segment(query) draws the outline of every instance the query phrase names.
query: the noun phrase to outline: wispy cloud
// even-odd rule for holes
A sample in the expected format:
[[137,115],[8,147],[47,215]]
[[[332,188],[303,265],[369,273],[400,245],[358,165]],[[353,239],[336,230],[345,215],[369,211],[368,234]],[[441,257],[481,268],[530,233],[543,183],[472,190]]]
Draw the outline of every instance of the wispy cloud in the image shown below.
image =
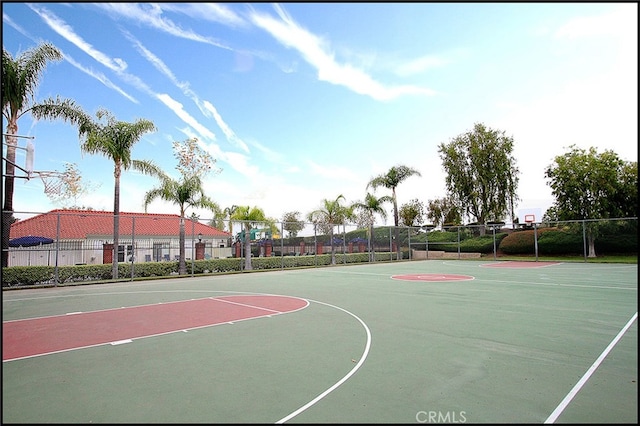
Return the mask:
[[114,83],[102,73],[85,67],[79,63],[74,60],[70,55],[64,54],[65,59],[72,65],[78,69],[94,78],[99,81],[107,87],[114,90],[119,93],[126,98],[135,103],[139,105],[139,101],[134,97],[126,92]]
[[243,27],[248,25],[245,20],[238,16],[235,12],[225,5],[220,3],[206,3],[161,3],[157,5],[161,10],[182,13],[192,18],[197,19],[221,23],[231,27]]
[[159,100],[176,114],[179,118],[192,127],[204,138],[212,141],[216,140],[215,134],[206,127],[201,124],[193,117],[189,113],[185,111],[183,105],[167,94],[156,94],[157,99]]
[[[230,47],[214,39],[196,33],[191,30],[181,28],[168,18],[162,16],[163,10],[166,6],[161,3],[95,3],[96,6],[101,8],[106,11],[151,27],[174,36],[190,40],[208,44],[225,49],[232,50]],[[166,9],[176,10],[175,5]]]
[[349,64],[341,64],[336,61],[333,54],[329,50],[327,42],[298,25],[281,6],[277,4],[273,6],[280,18],[279,20],[267,14],[255,11],[251,12],[249,16],[255,25],[265,30],[286,47],[296,49],[307,62],[316,69],[320,80],[346,87],[357,93],[369,96],[377,100],[390,100],[405,95],[423,95],[430,96],[435,95],[434,91],[426,88],[409,85],[387,86],[377,81],[365,72]]
[[168,78],[175,85],[184,91],[188,90],[189,84],[180,82],[168,66],[163,61],[150,51],[138,40],[127,31],[123,31],[123,34],[133,43],[133,47],[149,62],[160,72]]
[[[184,110],[183,105],[166,94],[155,93],[146,83],[136,76],[125,72],[126,65],[123,61],[111,58],[107,55],[99,51],[83,40],[72,28],[54,14],[45,9],[29,5],[33,10],[56,32],[103,65],[115,72],[121,78],[140,90],[159,100],[187,124],[191,126],[204,138],[212,141],[216,139],[215,134]],[[172,72],[156,57],[138,42],[136,46],[153,65],[166,75],[178,86],[184,90],[188,91],[188,85],[178,82]],[[102,74],[91,71],[73,60],[70,56],[66,55],[70,63],[110,87],[122,94],[129,99],[137,103],[137,100],[112,83]],[[116,67],[115,64],[122,64]]]
[[62,20],[45,8],[39,8],[32,4],[27,4],[51,29],[86,53],[104,66],[116,72],[123,72],[127,67],[126,62],[119,58],[112,58],[93,47],[90,43],[86,42],[83,38],[76,34],[72,28]]
[[19,25],[12,20],[8,15],[3,12],[3,22],[9,25],[15,29],[26,37],[32,39],[33,41],[33,37],[25,30]]
[[128,32],[125,32],[125,36],[131,40],[134,46],[140,53],[147,60],[157,69],[168,78],[176,86],[182,90],[184,94],[192,99],[200,109],[204,116],[213,117],[216,122],[227,138],[230,143],[248,153],[249,151],[247,146],[226,123],[218,112],[214,105],[207,101],[201,101],[199,96],[191,89],[189,83],[179,81],[175,75],[167,65],[158,57],[149,50],[140,42]]
[[204,101],[202,104],[205,111],[208,111],[213,117],[218,125],[226,136],[227,140],[237,147],[248,153],[249,149],[247,145],[239,138],[237,137],[235,133],[223,120],[221,116],[218,112],[216,108],[208,101]]
[[[65,60],[74,67],[99,81],[107,87],[114,90],[132,102],[138,104],[139,102],[136,98],[126,92],[102,73],[86,67],[76,61],[68,54],[64,52],[59,48],[58,48],[62,53]],[[10,17],[3,13],[3,21],[10,25],[26,37],[32,40],[37,44],[41,42],[35,39],[34,37],[21,27],[13,22]],[[69,33],[70,27],[64,25],[66,29],[65,33]],[[60,21],[56,17],[52,22]]]

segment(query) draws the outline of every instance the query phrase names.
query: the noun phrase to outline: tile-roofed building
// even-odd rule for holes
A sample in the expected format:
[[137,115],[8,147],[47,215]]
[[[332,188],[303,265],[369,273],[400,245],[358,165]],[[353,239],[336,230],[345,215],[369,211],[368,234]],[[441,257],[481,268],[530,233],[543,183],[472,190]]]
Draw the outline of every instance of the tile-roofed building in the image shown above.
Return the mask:
[[[10,228],[10,240],[26,236],[34,236],[52,238],[56,243],[38,247],[10,247],[9,266],[36,264],[52,265],[51,253],[57,250],[58,264],[103,263],[103,253],[107,244],[113,242],[114,212],[89,210],[75,210],[58,209],[15,222]],[[118,260],[149,261],[174,260],[179,252],[180,215],[174,214],[120,212],[119,227],[119,239],[120,251]],[[207,257],[231,257],[231,233],[210,226],[186,217],[185,222],[185,243],[186,257],[190,258],[192,249],[201,238],[205,244]],[[60,262],[61,252],[66,259]]]

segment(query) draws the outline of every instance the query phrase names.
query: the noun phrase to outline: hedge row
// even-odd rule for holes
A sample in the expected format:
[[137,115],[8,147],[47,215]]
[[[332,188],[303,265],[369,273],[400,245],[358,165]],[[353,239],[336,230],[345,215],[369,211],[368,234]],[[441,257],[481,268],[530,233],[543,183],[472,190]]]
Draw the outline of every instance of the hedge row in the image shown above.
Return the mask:
[[[2,287],[18,286],[51,285],[56,283],[55,266],[15,266],[2,269]],[[98,265],[80,265],[58,266],[57,284],[68,284],[86,282],[108,281],[112,280],[112,264],[100,264]],[[265,270],[285,268],[327,266],[331,264],[331,253],[314,256],[257,257],[252,258],[252,270]],[[237,258],[198,260],[187,262],[187,275],[196,274],[223,273],[238,272],[244,268],[245,259]],[[168,262],[149,262],[133,264],[133,278],[162,277],[178,276],[178,261]],[[352,253],[344,255],[336,253],[336,264],[368,262],[368,253]],[[128,263],[118,263],[118,269],[119,279],[132,278],[132,265]],[[394,260],[398,257],[395,253],[375,253],[375,261],[382,261]]]
[[[535,254],[535,232],[537,232],[538,242],[538,253],[542,255],[579,255],[584,253],[584,242],[582,234],[571,230],[551,228],[543,228],[536,231],[532,230],[524,230],[513,232],[502,239],[498,248],[505,254]],[[595,246],[596,254],[630,254],[637,253],[637,233],[618,233],[614,234],[604,233],[597,236],[595,240]]]

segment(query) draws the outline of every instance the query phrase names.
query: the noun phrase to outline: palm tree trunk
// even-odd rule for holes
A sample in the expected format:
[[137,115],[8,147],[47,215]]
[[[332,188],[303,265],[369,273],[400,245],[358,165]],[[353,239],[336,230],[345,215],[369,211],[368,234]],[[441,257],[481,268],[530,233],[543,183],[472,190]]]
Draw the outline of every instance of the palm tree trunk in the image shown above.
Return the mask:
[[[17,139],[15,136],[6,136],[7,148],[7,157],[4,163],[5,167],[4,180],[5,178],[4,193],[4,201],[2,215],[2,267],[8,267],[9,251],[10,229],[12,224],[15,220],[13,214],[13,203],[15,166]],[[17,123],[11,121],[7,124],[6,133],[10,135],[14,135],[18,132]]]
[[335,256],[334,239],[333,226],[331,229],[330,235],[331,253],[331,264],[333,265],[337,264],[335,262]]
[[114,226],[113,230],[114,234],[114,240],[112,262],[112,276],[113,280],[118,279],[118,265],[119,243],[119,216],[120,211],[119,207],[120,193],[120,178],[121,172],[120,163],[116,162],[115,166],[114,175],[115,179],[114,194]]
[[401,248],[399,242],[399,216],[398,212],[396,195],[395,188],[393,188],[392,193],[394,209],[394,240],[396,245],[397,257],[396,261],[400,259]]

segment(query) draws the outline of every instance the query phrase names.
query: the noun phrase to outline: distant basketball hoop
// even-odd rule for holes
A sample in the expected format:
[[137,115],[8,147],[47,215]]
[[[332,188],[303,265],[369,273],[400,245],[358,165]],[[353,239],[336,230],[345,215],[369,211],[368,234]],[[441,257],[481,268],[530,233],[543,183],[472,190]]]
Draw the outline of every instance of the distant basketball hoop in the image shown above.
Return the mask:
[[533,214],[526,214],[524,218],[525,223],[530,226],[531,225],[535,222],[535,215]]

